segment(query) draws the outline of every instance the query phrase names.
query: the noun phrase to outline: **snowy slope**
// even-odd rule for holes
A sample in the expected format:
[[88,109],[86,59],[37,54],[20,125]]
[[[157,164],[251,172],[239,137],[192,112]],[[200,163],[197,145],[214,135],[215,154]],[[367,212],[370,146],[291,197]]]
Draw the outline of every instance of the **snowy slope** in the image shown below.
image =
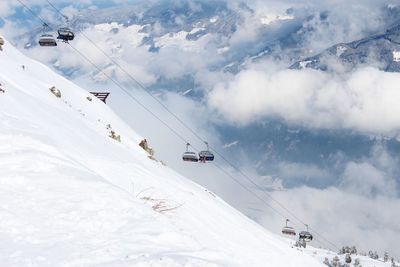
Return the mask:
[[[329,263],[333,263],[332,262],[336,256],[339,260],[339,263],[344,266],[345,262],[345,254],[341,254],[341,255],[331,251],[309,247],[309,248],[305,249],[304,252],[309,255],[311,255],[316,258],[323,262],[324,262],[327,258]],[[381,258],[376,260],[364,255],[357,254],[352,254],[351,257],[352,261],[349,266],[353,266],[357,259],[362,267],[392,267],[392,264],[390,260],[386,262]],[[396,266],[398,266],[398,263],[396,262]],[[330,266],[333,264],[327,265],[328,264],[325,265]]]
[[[325,266],[335,266],[333,263],[335,258],[337,258],[339,263],[338,267],[345,266],[345,258],[346,254],[339,254],[335,252],[325,249],[312,247],[313,246],[308,246],[305,248],[295,248],[300,252],[311,256],[315,258],[321,262],[325,262]],[[365,251],[364,253],[351,254],[351,261],[350,266],[355,266],[355,262],[358,261],[360,266],[365,267],[393,267],[390,257],[386,263],[382,257],[378,259],[373,259],[366,255]],[[285,240],[291,247],[295,247],[295,241],[291,239],[286,238]],[[400,263],[395,261],[394,263],[396,266],[400,266]]]
[[[137,145],[142,138],[128,127],[105,105],[97,99],[87,100],[88,93],[41,64],[27,58],[6,42],[4,49],[0,54],[0,81],[5,92],[0,95],[0,266],[216,266],[322,266],[315,259],[293,248],[283,239],[268,232],[232,208],[212,193],[186,179],[167,167],[148,158],[146,153]],[[107,124],[121,137],[121,143],[108,137]],[[55,85],[62,93],[59,99],[48,90]]]

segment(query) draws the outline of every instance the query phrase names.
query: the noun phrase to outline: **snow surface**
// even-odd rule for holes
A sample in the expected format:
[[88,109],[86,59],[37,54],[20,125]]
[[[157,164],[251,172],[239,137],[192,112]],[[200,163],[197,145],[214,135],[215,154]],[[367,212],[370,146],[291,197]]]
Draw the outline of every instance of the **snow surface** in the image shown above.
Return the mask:
[[284,14],[280,15],[272,14],[267,14],[260,18],[260,20],[261,24],[265,25],[269,25],[275,22],[280,21],[293,20],[295,16],[291,15]]
[[[345,264],[345,254],[338,254],[334,252],[328,250],[315,248],[311,247],[307,247],[306,249],[298,249],[301,251],[318,259],[323,262],[326,258],[331,262],[335,257],[336,255],[339,259],[341,264]],[[355,259],[359,259],[360,265],[360,266],[365,267],[391,267],[392,265],[390,261],[390,259],[388,262],[384,262],[382,258],[376,260],[364,255],[357,254],[357,255],[353,254],[351,255],[352,261],[351,265],[349,266],[354,266]],[[397,261],[395,265],[398,265]]]
[[189,34],[193,34],[200,31],[205,28],[195,28],[190,32],[182,31],[174,33],[171,32],[160,37],[155,38],[155,46],[161,48],[174,47],[178,48],[183,51],[189,51],[198,52],[204,50],[208,41],[211,36],[210,34],[206,34],[200,37],[197,41],[190,40],[186,39]]
[[208,20],[212,23],[214,23],[218,21],[219,19],[219,17],[217,16],[215,16],[209,19],[211,20]]
[[339,57],[345,52],[346,52],[348,48],[347,47],[342,45],[338,45],[336,48],[336,56]]
[[400,62],[400,52],[398,51],[394,51],[392,52],[393,56],[393,61],[396,62]]
[[300,68],[302,69],[306,68],[309,63],[312,63],[312,61],[301,61],[300,64]]
[[[0,266],[200,266],[286,266],[323,266],[316,259],[290,246],[285,239],[272,234],[231,207],[211,192],[195,184],[159,162],[149,159],[147,154],[137,145],[142,138],[117,117],[108,106],[91,95],[92,101],[87,100],[89,93],[41,64],[26,57],[6,42],[0,55],[0,81],[6,92],[0,94]],[[110,138],[108,123],[121,138],[121,143]],[[63,94],[58,98],[48,90],[53,85]]]

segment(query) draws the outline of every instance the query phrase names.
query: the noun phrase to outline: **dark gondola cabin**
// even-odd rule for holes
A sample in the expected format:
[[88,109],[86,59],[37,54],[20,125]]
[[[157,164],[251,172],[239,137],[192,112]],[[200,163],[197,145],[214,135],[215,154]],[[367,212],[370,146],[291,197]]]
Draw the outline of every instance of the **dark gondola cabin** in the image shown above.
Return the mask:
[[204,162],[209,161],[213,161],[214,159],[214,154],[210,152],[208,142],[203,142],[206,144],[207,148],[207,150],[201,151],[199,153],[199,161]]
[[73,32],[68,28],[64,27],[66,28],[60,28],[58,31],[58,35],[57,39],[63,40],[64,42],[71,41],[73,40],[75,36]]
[[214,156],[211,152],[207,150],[208,151],[200,151],[199,154],[199,159],[201,162],[212,161],[214,160]]
[[42,46],[57,46],[57,43],[53,36],[54,35],[48,34],[44,34],[40,36],[39,41],[39,45]]
[[313,240],[313,237],[311,233],[307,231],[303,231],[299,233],[299,239],[301,240],[305,240],[303,241],[309,242]]

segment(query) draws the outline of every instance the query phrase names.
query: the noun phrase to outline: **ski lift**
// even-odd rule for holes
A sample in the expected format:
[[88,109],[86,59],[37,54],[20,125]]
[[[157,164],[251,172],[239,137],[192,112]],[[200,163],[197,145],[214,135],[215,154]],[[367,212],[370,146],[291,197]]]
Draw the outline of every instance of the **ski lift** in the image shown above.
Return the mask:
[[313,240],[313,236],[312,235],[308,230],[308,226],[306,223],[305,225],[307,229],[306,231],[301,231],[299,234],[299,239],[301,240],[305,240],[303,241],[309,242]]
[[[74,40],[75,36],[74,32],[68,27],[62,27],[58,29],[58,35],[57,39],[63,40],[61,41],[68,43],[66,42]],[[67,26],[70,24],[69,21],[69,17],[64,15],[62,15],[65,22]]]
[[[43,33],[39,38],[39,45],[42,46],[57,46],[57,43],[55,38],[51,34],[47,34]],[[49,25],[47,23],[43,23],[43,31],[45,32],[49,29]]]
[[39,45],[42,46],[57,46],[57,43],[53,36],[54,35],[48,34],[44,34],[40,36],[39,41]]
[[190,144],[188,142],[186,145],[186,152],[184,152],[182,157],[183,161],[196,162],[198,162],[198,158],[196,153],[189,151],[189,148]]
[[294,236],[296,235],[296,232],[294,228],[290,226],[287,225],[289,221],[289,219],[286,219],[286,224],[282,229],[282,234]]
[[63,40],[65,42],[72,41],[74,39],[75,35],[70,28],[64,27],[57,30],[58,34],[57,40],[58,39]]
[[214,160],[214,154],[209,151],[209,146],[207,142],[205,142],[206,146],[207,146],[207,150],[201,151],[199,153],[199,159],[201,162],[212,161]]

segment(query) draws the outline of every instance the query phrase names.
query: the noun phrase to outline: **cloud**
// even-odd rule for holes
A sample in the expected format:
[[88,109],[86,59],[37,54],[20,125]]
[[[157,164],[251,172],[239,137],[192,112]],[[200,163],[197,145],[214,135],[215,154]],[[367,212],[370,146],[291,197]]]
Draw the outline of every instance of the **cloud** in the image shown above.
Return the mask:
[[[187,40],[186,36],[188,32],[181,31],[181,32],[163,35],[155,39],[155,46],[162,48],[156,53],[149,51],[149,44],[145,45],[141,45],[143,41],[149,34],[142,31],[143,26],[139,25],[131,25],[127,27],[116,23],[106,23],[88,27],[83,30],[83,34],[91,40],[89,41],[77,31],[76,37],[71,44],[74,47],[96,65],[108,71],[121,82],[132,82],[129,76],[123,71],[116,67],[110,68],[111,61],[90,42],[94,43],[135,78],[142,83],[146,85],[150,85],[155,83],[159,77],[164,77],[167,79],[179,79],[186,75],[191,75],[197,71],[207,69],[207,66],[219,59],[210,55],[215,54],[215,47],[208,45],[212,36],[206,35],[196,40]],[[67,45],[61,43],[56,50],[43,49],[42,47],[35,47],[27,51],[31,56],[43,62],[52,63],[56,62],[56,66],[63,70],[74,69],[76,75],[86,74],[93,70],[93,66]],[[48,17],[51,15],[44,15]]]
[[[95,45],[105,52],[127,72],[134,77],[139,77],[140,82],[146,85],[154,82],[156,78],[149,70],[147,65],[141,63],[146,62],[152,55],[148,52],[146,47],[137,47],[133,50],[131,46],[140,44],[141,39],[146,35],[139,33],[141,27],[134,25],[127,27],[123,27],[115,23],[111,24],[101,24],[83,30],[83,34],[89,38],[91,42],[87,40],[84,36],[78,33],[71,45],[60,43],[56,49],[44,49],[41,47],[35,47],[26,51],[31,56],[40,61],[53,64],[62,70],[74,69],[76,75],[85,75],[89,74],[96,75],[100,77],[98,69],[93,67],[92,63],[99,67],[112,77],[116,77],[121,82],[133,82],[126,73],[113,65],[110,59],[103,54],[103,52],[96,48]],[[88,62],[84,57],[89,58]],[[115,33],[110,33],[115,29]]]
[[22,34],[27,30],[26,28],[22,26],[17,24],[11,20],[7,19],[3,21],[5,22],[4,23],[0,29],[0,33],[4,36],[8,37],[10,42],[13,43],[13,38],[16,37],[20,36]]
[[[250,50],[255,46],[275,41],[279,38],[286,38],[290,43],[292,36],[296,42],[296,49],[301,52],[300,58],[314,55],[337,43],[354,41],[370,35],[374,33],[385,31],[387,27],[391,26],[394,18],[389,17],[384,7],[388,7],[394,1],[376,0],[359,2],[355,0],[347,1],[336,0],[322,1],[298,1],[290,0],[278,1],[274,0],[264,1],[255,0],[245,2],[251,8],[252,12],[247,12],[238,7],[237,1],[229,1],[230,7],[240,13],[243,19],[241,24],[237,25],[237,30],[229,41],[232,46],[238,46],[238,44],[251,43],[245,48]],[[288,21],[297,27],[283,27],[284,23],[276,23]],[[365,19],[365,14],[368,14],[368,19]],[[273,49],[280,49],[279,45]],[[283,53],[280,57],[285,57]]]
[[13,14],[15,11],[14,5],[13,5],[11,1],[1,1],[0,4],[0,17],[6,17]]
[[230,143],[224,144],[223,147],[225,149],[230,148],[239,144],[239,142],[241,141],[238,140],[234,141]]
[[[356,245],[360,251],[378,250],[381,255],[386,251],[397,259],[400,255],[397,244],[400,237],[400,218],[398,215],[398,210],[400,206],[400,199],[383,196],[371,198],[365,196],[357,195],[332,187],[322,190],[305,187],[288,190],[290,191],[272,192],[273,197],[292,211],[296,211],[297,216],[305,222],[309,224],[317,233],[310,231],[314,234],[315,238],[311,245],[327,247],[333,247],[317,234],[318,233],[339,247],[346,245]],[[264,216],[260,219],[260,223],[278,234],[281,228],[284,224],[284,219],[268,208],[263,208]],[[295,224],[297,231],[303,230],[304,226],[287,213],[287,217]],[[270,203],[275,206],[274,202]]]
[[[311,226],[315,239],[312,245],[316,246],[331,247],[319,234],[339,247],[346,245],[356,245],[360,251],[378,250],[381,255],[387,250],[391,256],[400,257],[400,253],[396,245],[400,236],[400,220],[398,213],[400,202],[398,187],[399,181],[394,178],[394,174],[399,173],[400,157],[396,154],[391,156],[384,142],[371,148],[370,154],[357,161],[348,161],[345,165],[342,172],[337,175],[337,185],[333,184],[323,189],[314,188],[303,186],[284,190],[268,192],[276,200],[293,213],[300,219]],[[241,207],[244,213],[249,214],[267,228],[279,233],[286,217],[290,219],[299,231],[305,228],[303,224],[260,191],[259,195],[264,197],[272,207],[278,210],[284,217],[260,202],[253,202],[251,206]],[[323,172],[325,171],[317,169],[311,167],[310,172]],[[306,171],[304,166],[296,167],[298,169]],[[289,164],[289,171],[293,168]]]
[[396,182],[394,178],[390,177],[385,173],[368,163],[363,162],[359,163],[349,162],[345,170],[343,179],[341,182],[340,187],[347,191],[354,193],[373,197],[377,195],[382,195],[392,197],[397,197]]
[[372,198],[376,198],[378,196],[383,196],[397,198],[399,195],[399,190],[396,178],[398,176],[400,163],[400,159],[397,155],[395,156],[390,155],[384,145],[375,145],[371,150],[370,156],[358,161],[349,161],[345,166],[339,186],[343,190],[350,193],[357,194]]
[[258,70],[249,69],[241,72],[231,81],[219,84],[208,94],[208,104],[217,110],[233,123],[247,124],[268,117],[278,117],[289,123],[301,125],[308,127],[323,129],[351,129],[365,133],[380,134],[398,134],[400,127],[400,119],[397,115],[400,111],[400,90],[396,87],[400,82],[400,77],[395,73],[388,73],[366,67],[347,74],[336,75],[313,70],[282,70],[275,73],[269,73]]

